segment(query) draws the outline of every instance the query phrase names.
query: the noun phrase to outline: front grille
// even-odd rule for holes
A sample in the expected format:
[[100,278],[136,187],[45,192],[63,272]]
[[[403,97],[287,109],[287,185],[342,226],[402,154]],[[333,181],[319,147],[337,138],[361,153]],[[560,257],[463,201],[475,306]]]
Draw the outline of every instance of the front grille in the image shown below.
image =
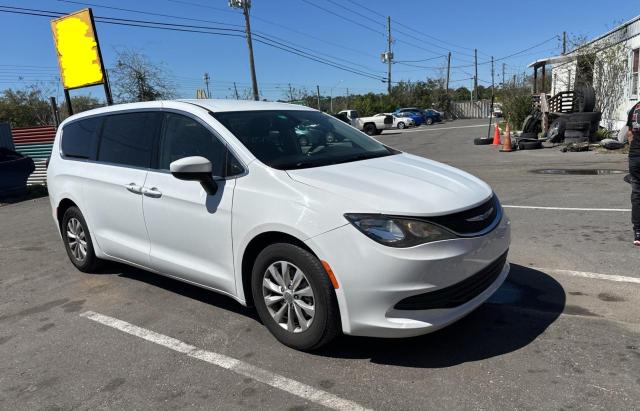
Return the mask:
[[479,295],[489,287],[497,278],[501,272],[506,262],[508,250],[503,255],[479,272],[456,284],[437,290],[409,297],[402,300],[396,304],[394,308],[398,310],[417,310],[440,309],[453,308],[461,305],[471,300]]
[[443,216],[431,217],[427,217],[426,220],[447,228],[457,234],[464,236],[471,236],[482,233],[496,223],[501,214],[501,206],[495,193],[491,198],[482,204],[471,209],[456,213]]

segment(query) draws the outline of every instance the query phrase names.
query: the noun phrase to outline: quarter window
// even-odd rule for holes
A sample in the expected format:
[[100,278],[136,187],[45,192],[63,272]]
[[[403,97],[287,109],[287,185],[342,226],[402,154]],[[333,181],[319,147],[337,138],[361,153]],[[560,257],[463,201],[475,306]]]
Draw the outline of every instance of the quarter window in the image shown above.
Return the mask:
[[208,159],[213,164],[213,176],[226,176],[226,160],[227,150],[225,145],[212,133],[207,128],[197,121],[187,116],[173,113],[166,113],[163,136],[161,140],[160,149],[159,168],[163,170],[169,170],[171,162],[187,157],[194,156],[200,156]]
[[62,132],[61,149],[64,156],[67,157],[87,159],[95,158],[97,146],[97,136],[100,125],[102,121],[102,117],[93,117],[76,121],[65,126]]
[[99,147],[98,160],[102,162],[120,164],[128,166],[147,168],[151,167],[152,149],[154,138],[158,132],[162,116],[160,112],[134,112],[124,114],[110,115],[105,118]]

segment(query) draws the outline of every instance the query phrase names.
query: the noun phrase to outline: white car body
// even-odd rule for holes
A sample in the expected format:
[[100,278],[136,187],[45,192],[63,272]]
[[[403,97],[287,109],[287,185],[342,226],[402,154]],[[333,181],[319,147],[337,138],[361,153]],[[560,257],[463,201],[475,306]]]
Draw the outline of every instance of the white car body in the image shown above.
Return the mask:
[[373,116],[376,117],[393,116],[393,127],[395,128],[402,129],[411,127],[415,126],[414,120],[409,117],[397,116],[392,113],[380,113]]
[[[392,122],[385,122],[385,116],[360,117],[356,110],[344,110],[337,113],[346,115],[349,120],[351,125],[361,131],[367,132],[367,126],[372,124],[375,128],[375,134],[380,134],[382,131],[390,129],[394,126]],[[372,133],[368,133],[366,134],[373,135]]]
[[[96,256],[102,259],[118,261],[171,277],[228,295],[242,304],[250,303],[242,270],[246,251],[253,240],[271,233],[279,233],[300,240],[320,259],[329,263],[339,285],[335,290],[343,332],[347,334],[382,337],[407,337],[431,332],[463,317],[485,301],[502,283],[509,273],[509,265],[504,258],[510,244],[510,223],[499,206],[489,231],[405,248],[393,248],[374,241],[345,219],[345,213],[385,214],[421,218],[432,218],[471,210],[493,197],[492,189],[479,179],[453,167],[405,153],[372,159],[305,169],[279,170],[265,165],[210,113],[263,110],[314,110],[301,106],[278,103],[223,100],[191,100],[124,104],[92,110],[71,117],[62,123],[56,136],[47,175],[51,207],[56,226],[60,228],[60,208],[72,201],[81,210],[90,229]],[[170,111],[194,118],[214,132],[237,158],[244,171],[238,175],[219,180],[216,195],[208,195],[197,182],[179,180],[166,171],[122,166],[90,160],[67,159],[61,153],[61,139],[68,124],[79,119],[141,110]],[[486,269],[497,262],[494,278],[476,296],[455,307],[419,310],[396,309],[394,305],[406,298],[451,287]],[[129,189],[132,182],[144,195],[133,194]]]

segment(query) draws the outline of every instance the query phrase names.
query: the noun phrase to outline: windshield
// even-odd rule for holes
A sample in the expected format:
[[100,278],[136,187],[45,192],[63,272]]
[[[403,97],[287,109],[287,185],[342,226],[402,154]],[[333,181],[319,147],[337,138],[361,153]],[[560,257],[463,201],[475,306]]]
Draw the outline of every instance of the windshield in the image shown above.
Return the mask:
[[241,141],[260,161],[274,168],[283,170],[315,167],[361,160],[391,155],[398,153],[341,121],[325,114],[315,111],[288,110],[276,111],[250,111],[213,113],[213,116]]

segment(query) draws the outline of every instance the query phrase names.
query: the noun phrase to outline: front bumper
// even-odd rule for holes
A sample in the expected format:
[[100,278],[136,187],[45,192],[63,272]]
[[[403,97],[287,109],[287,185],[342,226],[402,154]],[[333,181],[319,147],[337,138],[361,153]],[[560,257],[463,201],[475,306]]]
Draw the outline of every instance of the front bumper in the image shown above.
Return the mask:
[[[346,334],[377,337],[408,337],[429,333],[456,321],[471,312],[492,295],[508,276],[509,264],[500,262],[500,258],[508,250],[510,241],[510,222],[504,215],[497,227],[487,234],[479,237],[448,240],[425,244],[409,248],[392,248],[376,243],[349,224],[305,241],[319,258],[329,263],[339,283],[336,293],[340,309],[343,330]],[[488,284],[484,284],[481,290],[454,306],[416,310],[395,308],[398,303],[410,297],[452,288],[486,269],[497,261],[500,265]]]

